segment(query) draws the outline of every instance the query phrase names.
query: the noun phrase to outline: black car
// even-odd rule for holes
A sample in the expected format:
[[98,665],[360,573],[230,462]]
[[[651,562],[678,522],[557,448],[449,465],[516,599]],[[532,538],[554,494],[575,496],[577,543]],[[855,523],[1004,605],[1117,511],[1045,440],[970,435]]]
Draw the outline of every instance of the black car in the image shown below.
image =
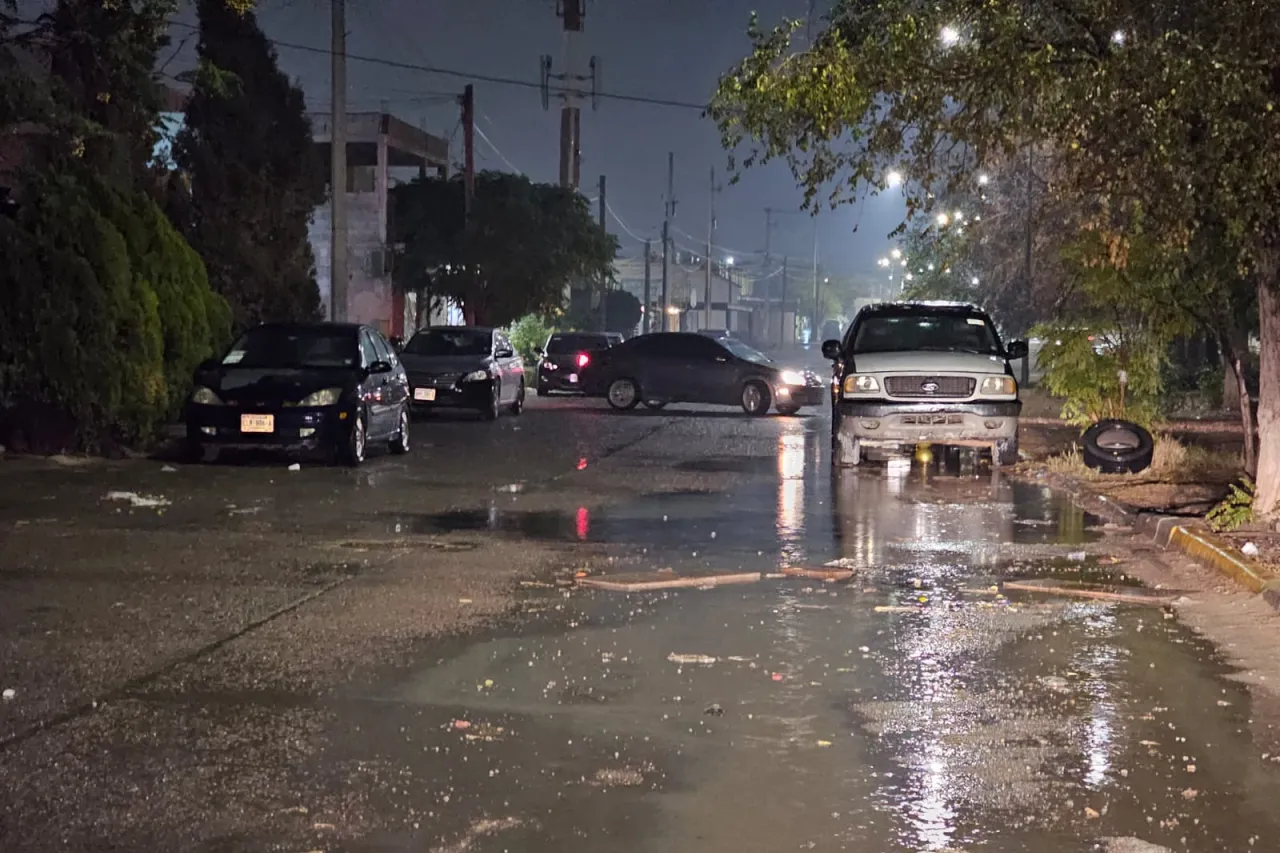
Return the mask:
[[485,327],[436,326],[418,331],[401,350],[400,355],[409,377],[413,410],[422,414],[441,408],[468,409],[476,411],[489,420],[496,420],[503,409],[518,416],[523,410],[526,390],[523,362],[502,330]]
[[536,391],[540,397],[554,392],[581,393],[580,374],[590,363],[595,353],[609,348],[622,342],[622,336],[615,333],[556,332],[551,335],[543,348],[538,351],[540,357],[537,369]]
[[828,394],[823,380],[810,371],[785,369],[757,351],[732,338],[718,341],[697,333],[657,333],[638,336],[598,354],[585,370],[582,379],[586,394],[605,397],[613,409],[630,410],[640,403],[657,410],[671,402],[739,405],[750,415],[764,415],[774,406],[781,415],[795,414],[802,406],[821,405]]
[[393,453],[409,452],[409,387],[407,377],[391,345],[377,330],[357,324],[304,324],[280,323],[260,325],[244,333],[221,358],[208,360],[196,370],[194,391],[184,412],[189,450],[196,459],[227,448],[266,448],[287,451],[332,451],[349,466],[363,463],[370,443],[387,442]]

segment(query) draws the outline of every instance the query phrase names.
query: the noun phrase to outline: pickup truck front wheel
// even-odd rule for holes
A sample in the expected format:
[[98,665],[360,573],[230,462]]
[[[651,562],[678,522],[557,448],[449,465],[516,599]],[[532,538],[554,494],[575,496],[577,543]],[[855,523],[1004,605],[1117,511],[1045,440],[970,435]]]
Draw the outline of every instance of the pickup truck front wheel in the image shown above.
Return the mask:
[[993,449],[993,463],[998,466],[1005,467],[1015,465],[1019,461],[1018,436],[1016,432],[1013,436],[997,441]]

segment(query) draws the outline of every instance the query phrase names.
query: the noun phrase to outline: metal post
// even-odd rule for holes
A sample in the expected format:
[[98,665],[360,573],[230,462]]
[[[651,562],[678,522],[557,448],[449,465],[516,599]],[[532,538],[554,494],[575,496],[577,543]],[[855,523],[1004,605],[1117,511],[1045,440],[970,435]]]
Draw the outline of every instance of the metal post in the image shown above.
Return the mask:
[[[598,200],[598,211],[599,225],[603,233],[607,234],[607,226],[606,215],[607,211],[606,188],[606,176],[601,175],[599,179]],[[601,314],[601,331],[608,331],[607,277],[602,279],[600,283]]]
[[644,310],[642,314],[642,333],[649,334],[651,327],[650,317],[652,312],[651,291],[651,241],[646,239],[644,249],[644,268],[643,301]]
[[669,152],[668,163],[668,186],[667,197],[664,209],[662,268],[662,303],[660,311],[663,331],[668,329],[667,311],[669,304],[669,265],[670,243],[670,222],[673,215],[676,203],[674,197],[674,152]]
[[346,145],[347,137],[345,0],[331,0],[331,104],[330,133],[331,140],[330,215],[331,220],[330,247],[330,320],[336,322],[345,322],[348,314],[348,289],[347,212],[346,208],[347,172]]
[[785,346],[786,307],[786,303],[788,284],[788,258],[784,256],[781,277],[780,324],[779,323],[780,333],[779,348]]
[[812,267],[813,283],[813,309],[811,319],[811,343],[816,340],[818,333],[817,329],[819,310],[819,278],[818,261],[819,255],[817,221],[815,216],[814,222],[813,243],[813,263]]
[[474,105],[474,86],[469,84],[465,87],[462,99],[462,118],[464,137],[464,207],[466,218],[470,219],[475,194],[474,125],[475,112]]
[[704,304],[704,312],[703,329],[711,329],[711,308],[713,276],[712,265],[713,244],[712,237],[715,227],[715,216],[714,203],[716,188],[714,167],[711,167],[711,173],[709,212],[708,228],[706,246],[706,266]]

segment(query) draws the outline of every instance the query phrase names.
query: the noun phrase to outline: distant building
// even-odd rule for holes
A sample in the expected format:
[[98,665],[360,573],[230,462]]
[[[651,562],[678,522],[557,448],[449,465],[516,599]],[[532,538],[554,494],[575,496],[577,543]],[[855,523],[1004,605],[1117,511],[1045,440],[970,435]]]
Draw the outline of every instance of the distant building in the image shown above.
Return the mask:
[[[419,313],[413,298],[397,292],[392,283],[392,261],[395,249],[390,244],[390,189],[402,179],[432,174],[447,177],[449,149],[448,141],[427,133],[387,113],[347,113],[347,176],[346,185],[348,240],[348,319],[377,327],[389,336],[401,336],[414,331]],[[330,254],[331,208],[328,200],[315,211],[309,231],[322,303],[329,311],[331,287]],[[328,171],[330,162],[332,117],[330,113],[312,113],[313,137]],[[422,318],[424,322],[448,322],[448,315]]]

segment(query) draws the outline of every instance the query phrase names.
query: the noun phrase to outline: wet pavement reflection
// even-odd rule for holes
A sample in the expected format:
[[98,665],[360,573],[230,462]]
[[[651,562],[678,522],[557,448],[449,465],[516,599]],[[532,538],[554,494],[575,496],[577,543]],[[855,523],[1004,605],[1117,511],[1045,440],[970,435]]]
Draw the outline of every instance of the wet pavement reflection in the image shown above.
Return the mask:
[[[505,815],[513,821],[501,831],[467,838],[470,850],[829,850],[886,851],[1249,850],[1280,830],[1268,804],[1280,793],[1280,776],[1266,768],[1250,742],[1248,695],[1208,649],[1165,610],[993,590],[1002,579],[1038,577],[1130,584],[1121,567],[1082,551],[1100,538],[1099,522],[1046,490],[979,472],[957,475],[891,465],[826,476],[817,430],[783,430],[769,466],[747,456],[695,459],[700,468],[744,475],[730,492],[651,497],[592,513],[528,514],[496,508],[421,520],[433,530],[461,529],[653,549],[654,556],[693,559],[694,549],[723,567],[819,564],[837,560],[857,571],[850,582],[766,581],[752,586],[625,595],[562,590],[528,597],[529,624],[478,643],[388,685],[381,699],[429,710],[456,735],[465,760],[491,769],[475,787],[455,790],[451,801],[477,821]],[[494,742],[466,738],[496,726],[505,734]],[[579,744],[606,756],[584,761]],[[621,822],[589,818],[601,809]]]

